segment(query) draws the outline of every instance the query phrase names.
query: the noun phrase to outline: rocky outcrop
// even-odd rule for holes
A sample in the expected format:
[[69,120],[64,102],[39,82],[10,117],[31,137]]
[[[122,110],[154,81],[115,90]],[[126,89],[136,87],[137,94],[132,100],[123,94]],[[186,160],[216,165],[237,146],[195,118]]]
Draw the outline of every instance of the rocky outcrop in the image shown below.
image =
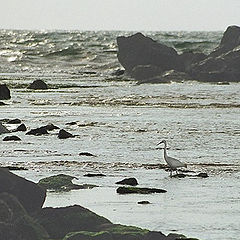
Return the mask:
[[[118,60],[126,70],[127,74],[137,80],[139,84],[146,83],[164,83],[174,81],[196,80],[214,82],[240,82],[240,27],[236,26],[230,26],[224,33],[219,46],[210,54],[208,56],[202,53],[185,52],[185,53],[179,55],[174,49],[161,44],[142,34],[138,33],[128,37],[118,37],[117,40],[119,50],[118,55]],[[175,74],[170,77],[164,76],[166,72],[174,72]]]
[[22,205],[16,197],[5,192],[0,194],[0,239],[3,240],[42,240],[50,238],[44,228],[33,219],[26,211]]
[[236,26],[229,26],[225,32],[224,32],[223,36],[219,45],[209,56],[210,57],[216,57],[233,50],[235,48],[239,46],[240,46],[240,27]]
[[28,213],[32,213],[39,210],[42,206],[45,200],[46,195],[46,191],[41,187],[34,183],[16,175],[10,172],[6,169],[0,168],[0,193],[6,192],[15,196]]
[[44,90],[48,89],[48,87],[46,83],[44,81],[40,80],[35,80],[35,81],[31,83],[28,87],[28,89],[40,90]]
[[141,33],[137,33],[133,35],[128,37],[121,36],[117,38],[117,42],[119,50],[118,53],[118,59],[121,64],[130,75],[134,67],[141,65],[150,65],[155,66],[162,70],[162,72],[171,69],[182,70],[182,66],[181,62],[177,58],[178,55],[175,49],[166,46],[155,41],[150,38],[145,36]]
[[83,207],[76,205],[73,206],[58,208],[44,208],[39,212],[35,215],[35,219],[37,219],[38,223],[42,225],[47,231],[51,238],[56,239],[60,239],[70,232],[87,231],[97,232],[101,225],[112,223],[107,219],[98,215]]
[[[42,208],[46,192],[34,183],[26,180],[11,173],[6,169],[0,168],[0,240],[51,240],[55,239],[60,240],[131,240],[164,240],[191,239],[175,234],[170,234],[166,236],[160,232],[151,231],[132,226],[128,226],[112,223],[107,219],[85,208],[78,205],[58,208]],[[73,177],[67,175],[67,182],[70,183]]]
[[6,84],[0,84],[0,100],[7,100],[11,98],[10,91]]

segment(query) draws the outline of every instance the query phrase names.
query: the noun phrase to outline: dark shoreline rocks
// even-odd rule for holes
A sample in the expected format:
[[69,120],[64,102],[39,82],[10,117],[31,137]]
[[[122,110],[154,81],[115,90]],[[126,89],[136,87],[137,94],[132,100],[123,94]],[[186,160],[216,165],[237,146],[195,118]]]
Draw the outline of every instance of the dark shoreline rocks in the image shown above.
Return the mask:
[[124,179],[120,181],[116,182],[116,184],[127,185],[135,186],[138,185],[138,182],[136,178],[128,178]]
[[166,193],[167,191],[163,189],[151,188],[146,188],[130,187],[121,187],[117,188],[116,192],[119,194],[144,194],[161,193]]
[[11,98],[10,91],[6,84],[0,84],[0,100],[9,100]]
[[75,177],[63,174],[59,174],[57,175],[56,175],[44,178],[40,180],[39,179],[38,185],[46,189],[58,191],[67,191],[81,189],[90,189],[98,186],[90,184],[88,184],[76,185],[78,184],[73,184],[72,181]]
[[28,89],[39,90],[44,90],[48,89],[48,87],[46,83],[44,81],[40,80],[36,80],[34,81],[27,87]]
[[[126,73],[138,81],[138,84],[149,83],[164,83],[174,81],[196,80],[206,82],[240,82],[240,27],[236,26],[229,26],[225,32],[219,45],[213,52],[208,55],[196,52],[187,52],[179,54],[173,49],[155,41],[150,38],[145,36],[141,33],[137,33],[131,36],[127,37],[122,36],[117,38],[118,50],[118,60],[125,69]],[[169,77],[164,76],[166,71],[173,71],[176,73]]]
[[26,210],[28,213],[32,213],[38,211],[42,207],[46,197],[46,191],[41,187],[34,183],[16,175],[10,172],[6,169],[0,168],[0,193],[6,192],[15,196]]
[[170,234],[167,236],[159,232],[151,231],[137,227],[114,224],[109,220],[79,205],[55,208],[52,207],[42,208],[46,193],[44,189],[34,183],[17,176],[6,169],[0,168],[0,239],[5,240],[89,240],[167,240],[190,239],[177,234]]

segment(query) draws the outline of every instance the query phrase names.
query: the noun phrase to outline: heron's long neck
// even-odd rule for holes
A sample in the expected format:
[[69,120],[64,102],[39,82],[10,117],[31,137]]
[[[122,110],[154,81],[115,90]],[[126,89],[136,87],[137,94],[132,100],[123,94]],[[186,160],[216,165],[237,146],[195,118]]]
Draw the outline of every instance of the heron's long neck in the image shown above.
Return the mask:
[[168,157],[167,156],[167,152],[166,149],[167,147],[165,142],[164,149],[164,158]]

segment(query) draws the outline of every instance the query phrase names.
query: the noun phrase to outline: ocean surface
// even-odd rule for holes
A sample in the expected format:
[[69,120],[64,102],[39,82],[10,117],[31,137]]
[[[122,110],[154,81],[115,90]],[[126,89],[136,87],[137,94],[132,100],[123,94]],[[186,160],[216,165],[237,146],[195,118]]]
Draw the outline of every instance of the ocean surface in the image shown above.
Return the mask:
[[[11,133],[20,137],[23,141],[15,142],[2,142],[6,134],[0,136],[0,165],[26,166],[27,170],[12,172],[36,182],[41,178],[62,173],[72,175],[78,178],[75,183],[87,183],[98,184],[98,188],[60,193],[48,192],[45,206],[62,206],[78,204],[106,217],[115,223],[127,224],[158,231],[167,234],[171,232],[180,233],[203,240],[239,240],[240,230],[240,147],[239,143],[240,131],[240,105],[239,82],[226,85],[190,81],[179,83],[137,85],[135,81],[127,76],[114,76],[114,72],[121,67],[117,59],[117,51],[116,36],[128,36],[134,32],[31,31],[0,30],[0,83],[6,83],[10,89],[12,98],[6,102],[6,106],[0,106],[0,120],[10,129],[14,129],[18,125],[6,124],[5,119],[20,118],[29,130],[51,123],[78,136],[63,140],[57,139],[58,129],[43,136],[30,136],[23,132]],[[180,53],[188,50],[209,53],[220,43],[223,32],[145,32],[144,34],[160,42],[173,47]],[[162,147],[156,145],[164,138],[167,142],[169,155],[187,163],[188,169],[196,173],[205,172],[210,176],[204,179],[188,177],[182,179],[170,178],[168,173],[160,165],[164,164]],[[115,182],[127,177],[136,177],[140,187],[153,187],[166,189],[168,193],[147,195],[117,195]],[[37,91],[27,89],[28,84],[40,78],[49,85],[49,90]],[[97,178],[84,178],[85,173],[103,173],[107,177]],[[79,156],[80,152],[90,152],[97,157]],[[136,202],[147,199],[151,204],[142,206]]]

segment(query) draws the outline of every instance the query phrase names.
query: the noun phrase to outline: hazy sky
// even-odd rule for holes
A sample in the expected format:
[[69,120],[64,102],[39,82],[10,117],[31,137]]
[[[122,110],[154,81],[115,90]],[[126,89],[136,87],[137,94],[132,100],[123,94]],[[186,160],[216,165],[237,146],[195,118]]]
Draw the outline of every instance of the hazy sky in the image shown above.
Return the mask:
[[65,29],[88,30],[223,30],[230,25],[240,25],[240,0],[1,0],[0,17],[0,28],[5,29]]

